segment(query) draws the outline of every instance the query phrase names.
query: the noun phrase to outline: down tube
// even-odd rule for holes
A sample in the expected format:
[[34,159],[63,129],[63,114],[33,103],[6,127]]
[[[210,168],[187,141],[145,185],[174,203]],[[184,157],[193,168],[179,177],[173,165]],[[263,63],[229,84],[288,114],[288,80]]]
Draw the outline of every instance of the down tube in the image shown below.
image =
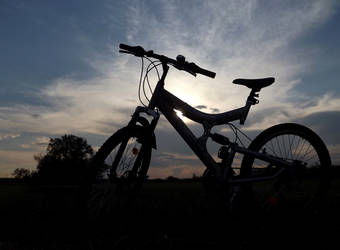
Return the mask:
[[163,114],[170,123],[181,136],[184,140],[194,152],[206,167],[214,171],[218,169],[218,165],[210,155],[207,151],[206,146],[201,143],[200,142],[191,131],[185,124],[176,114],[173,110],[172,108],[167,105],[161,105],[159,108]]

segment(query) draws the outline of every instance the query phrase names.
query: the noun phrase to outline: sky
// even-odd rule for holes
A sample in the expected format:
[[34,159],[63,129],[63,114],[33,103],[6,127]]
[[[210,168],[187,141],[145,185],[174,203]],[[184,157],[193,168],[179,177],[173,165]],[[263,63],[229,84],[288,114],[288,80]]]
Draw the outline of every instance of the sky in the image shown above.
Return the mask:
[[[49,139],[68,134],[84,137],[94,149],[98,149],[108,136],[121,127],[126,125],[138,101],[138,84],[141,60],[118,52],[120,43],[142,46],[146,49],[175,58],[179,53],[203,68],[216,72],[216,79],[199,76],[195,78],[189,74],[171,69],[167,78],[165,88],[194,107],[201,106],[204,113],[222,112],[243,106],[249,93],[247,88],[232,84],[232,80],[238,78],[250,78],[275,77],[275,83],[260,92],[260,104],[253,107],[243,128],[253,138],[263,129],[282,122],[296,122],[308,126],[320,135],[330,151],[333,164],[340,164],[340,87],[339,83],[340,73],[340,3],[335,0],[266,1],[258,0],[188,0],[184,1],[170,0],[147,1],[139,0],[68,0],[63,1],[41,0],[0,0],[0,177],[10,177],[15,168],[35,169],[37,164],[32,156],[45,152]],[[158,149],[154,152],[149,175],[154,178],[171,176],[186,177],[200,174],[204,168],[163,116],[156,131]],[[190,127],[199,135],[201,127],[187,121]]]

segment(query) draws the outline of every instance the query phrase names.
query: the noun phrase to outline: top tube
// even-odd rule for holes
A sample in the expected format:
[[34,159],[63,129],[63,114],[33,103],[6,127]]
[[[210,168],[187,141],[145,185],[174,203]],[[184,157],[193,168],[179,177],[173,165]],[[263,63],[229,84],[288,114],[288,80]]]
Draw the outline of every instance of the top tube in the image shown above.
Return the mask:
[[244,107],[218,114],[211,114],[202,112],[194,108],[188,104],[172,94],[163,88],[161,92],[161,95],[157,102],[161,102],[171,106],[174,109],[180,110],[184,116],[188,118],[193,121],[203,124],[209,124],[212,126],[225,124],[232,121],[239,120],[243,118],[246,111],[247,111],[247,107]]

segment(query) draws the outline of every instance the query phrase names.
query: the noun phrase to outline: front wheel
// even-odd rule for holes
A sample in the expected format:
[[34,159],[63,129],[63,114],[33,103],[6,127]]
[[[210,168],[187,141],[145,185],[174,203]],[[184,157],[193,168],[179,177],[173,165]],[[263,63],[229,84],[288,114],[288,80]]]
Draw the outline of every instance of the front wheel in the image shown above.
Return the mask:
[[[243,193],[247,194],[249,199],[266,208],[278,207],[287,209],[304,208],[302,209],[311,208],[315,209],[323,203],[330,184],[330,175],[331,161],[329,153],[325,145],[318,135],[308,128],[301,125],[291,123],[275,125],[264,131],[255,138],[249,146],[249,149],[258,152],[268,154],[286,161],[293,163],[292,167],[287,167],[278,178],[271,181],[250,183],[246,183],[241,186]],[[250,155],[245,155],[241,165],[240,177],[244,178],[251,177],[268,176],[273,175],[282,168],[257,159]]]
[[84,184],[82,188],[83,205],[86,210],[87,216],[91,217],[96,220],[102,217],[106,219],[111,216],[115,216],[115,210],[122,205],[122,198],[126,201],[129,197],[138,192],[146,178],[147,172],[149,167],[152,148],[151,150],[150,134],[146,128],[136,125],[122,128],[115,133],[103,144],[94,157],[88,169]]

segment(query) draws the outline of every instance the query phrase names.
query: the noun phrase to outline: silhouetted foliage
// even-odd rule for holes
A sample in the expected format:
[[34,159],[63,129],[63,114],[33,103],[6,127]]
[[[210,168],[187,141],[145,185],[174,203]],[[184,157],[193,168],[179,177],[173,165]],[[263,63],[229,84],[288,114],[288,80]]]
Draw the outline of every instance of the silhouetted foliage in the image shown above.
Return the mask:
[[23,168],[17,168],[13,171],[12,175],[14,178],[19,179],[26,179],[30,178],[32,173],[31,170]]
[[87,144],[87,141],[83,138],[72,135],[65,135],[60,138],[51,138],[47,148],[47,153],[44,155],[41,154],[34,157],[38,162],[37,168],[37,172],[39,179],[45,182],[54,183],[71,183],[78,182],[80,179],[83,171],[89,159],[93,154],[93,150],[91,146]]

